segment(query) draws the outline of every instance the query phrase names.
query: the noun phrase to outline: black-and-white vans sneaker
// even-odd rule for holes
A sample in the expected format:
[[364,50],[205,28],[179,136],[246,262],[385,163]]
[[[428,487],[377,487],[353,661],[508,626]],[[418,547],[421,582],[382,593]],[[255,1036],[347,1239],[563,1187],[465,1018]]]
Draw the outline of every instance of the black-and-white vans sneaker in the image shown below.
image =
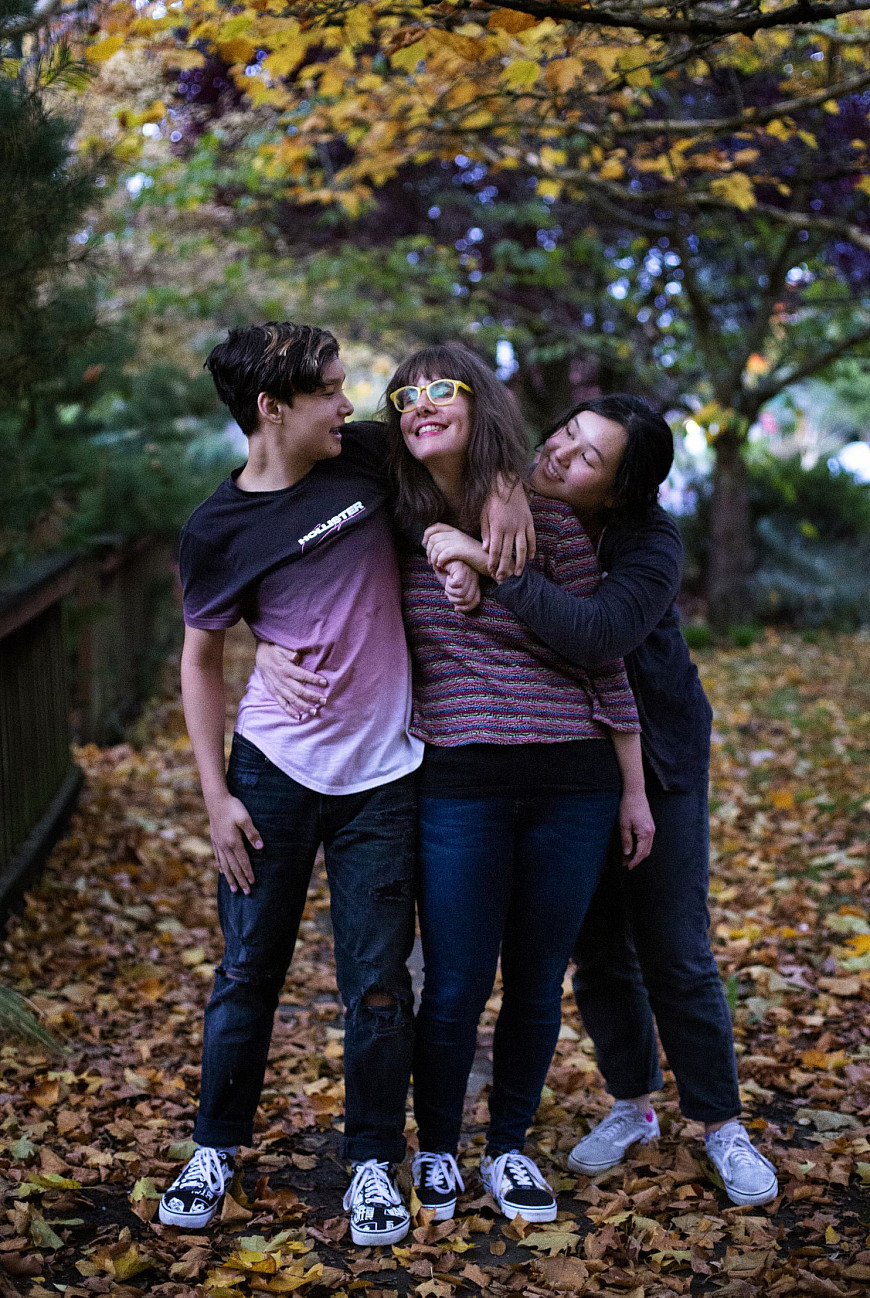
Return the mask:
[[188,1229],[204,1228],[213,1218],[221,1205],[226,1186],[233,1180],[234,1161],[226,1152],[202,1146],[194,1154],[181,1173],[165,1191],[160,1201],[158,1215],[162,1223]]
[[423,1208],[434,1212],[434,1220],[441,1221],[454,1217],[458,1190],[464,1190],[465,1186],[455,1158],[453,1154],[421,1151],[414,1156],[412,1163],[413,1183],[420,1203]]
[[481,1176],[486,1188],[497,1202],[501,1211],[511,1220],[520,1214],[528,1222],[554,1221],[557,1214],[557,1204],[553,1191],[540,1172],[533,1160],[515,1149],[502,1154],[494,1159],[487,1156],[482,1157],[480,1168]]
[[373,1159],[353,1164],[353,1178],[343,1201],[344,1209],[350,1213],[351,1235],[354,1244],[360,1246],[387,1245],[399,1242],[408,1232],[410,1225],[410,1214],[399,1193],[392,1176],[389,1163]]

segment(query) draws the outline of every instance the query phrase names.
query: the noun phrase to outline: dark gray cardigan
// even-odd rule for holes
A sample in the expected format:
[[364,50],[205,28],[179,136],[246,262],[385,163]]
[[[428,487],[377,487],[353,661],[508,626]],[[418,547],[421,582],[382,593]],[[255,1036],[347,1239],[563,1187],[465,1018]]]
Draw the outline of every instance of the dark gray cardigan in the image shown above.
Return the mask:
[[682,576],[683,544],[676,523],[658,506],[644,520],[608,523],[599,542],[599,558],[604,578],[595,595],[581,599],[566,593],[531,566],[520,577],[507,579],[491,593],[526,623],[537,636],[570,663],[590,667],[622,656],[640,715],[645,760],[666,791],[686,790],[707,777],[712,712],[681,630],[676,602]]

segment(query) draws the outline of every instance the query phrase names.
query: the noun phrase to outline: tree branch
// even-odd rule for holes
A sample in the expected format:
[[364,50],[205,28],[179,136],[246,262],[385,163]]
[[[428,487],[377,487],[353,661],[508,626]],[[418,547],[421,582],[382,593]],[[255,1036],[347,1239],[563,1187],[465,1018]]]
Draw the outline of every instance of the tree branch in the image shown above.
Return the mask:
[[791,385],[817,373],[853,349],[870,340],[870,325],[822,351],[816,353],[801,364],[794,367],[787,372],[773,377],[753,390],[752,395],[758,398],[756,410]]
[[[644,4],[630,9],[584,3],[561,3],[557,0],[499,0],[492,8],[508,9],[542,19],[547,18],[579,25],[631,29],[643,34],[664,36],[679,35],[724,37],[734,35],[752,36],[762,30],[787,26],[803,26],[870,9],[870,0],[831,0],[827,3],[799,0],[781,9],[761,14],[754,5],[747,11],[734,17],[715,17],[705,5],[705,12],[688,18],[646,16]],[[468,0],[457,6],[480,15],[480,7]],[[427,0],[427,7],[436,7],[440,0]]]
[[[673,188],[633,192],[629,188],[610,181],[604,181],[582,172],[561,172],[560,178],[574,183],[592,195],[602,194],[610,200],[611,205],[635,207],[639,204],[658,204],[669,209],[715,209],[736,211],[735,205],[706,192],[701,193]],[[745,211],[744,215],[762,215],[777,223],[797,229],[804,229],[842,236],[865,250],[870,252],[870,233],[851,221],[821,216],[814,213],[788,211],[769,204],[758,203]]]
[[664,133],[705,135],[739,130],[752,125],[759,125],[859,91],[870,85],[870,71],[865,71],[851,78],[797,98],[782,101],[760,108],[749,108],[743,112],[726,117],[703,119],[648,119],[619,126],[602,127],[591,123],[578,123],[578,128],[588,134],[619,136],[651,136]]

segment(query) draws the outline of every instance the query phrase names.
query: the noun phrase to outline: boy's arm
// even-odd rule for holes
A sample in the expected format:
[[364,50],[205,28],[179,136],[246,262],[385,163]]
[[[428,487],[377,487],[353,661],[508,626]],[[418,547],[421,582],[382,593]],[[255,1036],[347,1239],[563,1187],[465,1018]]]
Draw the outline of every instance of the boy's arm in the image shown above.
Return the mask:
[[624,863],[631,870],[647,857],[651,849],[655,828],[646,796],[640,737],[640,733],[611,730],[611,736],[622,776],[623,789],[619,812],[619,824]]
[[187,626],[181,662],[182,697],[186,722],[199,772],[210,825],[210,833],[218,865],[233,892],[240,889],[248,896],[255,877],[244,844],[245,837],[258,850],[263,844],[243,803],[230,795],[227,788],[224,751],[225,705],[223,667],[224,631],[191,628]]

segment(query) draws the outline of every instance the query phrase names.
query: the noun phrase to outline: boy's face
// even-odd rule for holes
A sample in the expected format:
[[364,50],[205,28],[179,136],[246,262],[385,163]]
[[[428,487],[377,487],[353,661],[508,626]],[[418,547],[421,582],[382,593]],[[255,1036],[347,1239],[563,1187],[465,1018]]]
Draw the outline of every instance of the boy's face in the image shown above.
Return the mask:
[[346,419],[353,414],[354,408],[342,389],[346,376],[341,360],[337,357],[325,367],[320,387],[311,393],[298,393],[294,395],[292,406],[284,406],[284,426],[292,442],[294,451],[303,459],[312,463],[339,455],[341,451],[341,429]]

